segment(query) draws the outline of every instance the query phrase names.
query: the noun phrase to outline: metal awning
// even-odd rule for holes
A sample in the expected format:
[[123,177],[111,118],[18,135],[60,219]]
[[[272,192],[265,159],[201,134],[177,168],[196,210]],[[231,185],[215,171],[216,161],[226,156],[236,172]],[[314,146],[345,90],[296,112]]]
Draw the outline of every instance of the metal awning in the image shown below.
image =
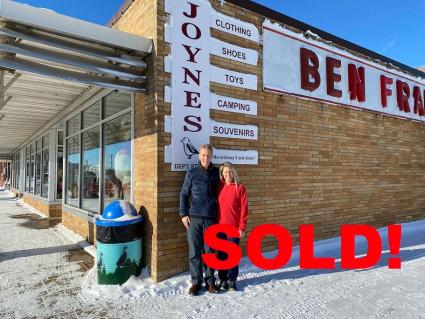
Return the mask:
[[152,40],[128,33],[58,14],[52,11],[6,0],[0,0],[0,69],[0,121],[0,153],[8,153],[14,150],[60,112],[93,87],[115,89],[136,92],[145,92],[146,88],[145,64],[144,59],[152,51]]

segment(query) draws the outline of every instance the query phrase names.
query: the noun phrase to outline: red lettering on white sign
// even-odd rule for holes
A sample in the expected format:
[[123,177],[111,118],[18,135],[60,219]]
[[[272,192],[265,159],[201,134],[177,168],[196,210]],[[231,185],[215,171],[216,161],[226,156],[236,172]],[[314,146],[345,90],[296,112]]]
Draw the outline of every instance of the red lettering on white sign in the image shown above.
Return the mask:
[[[301,83],[301,87],[306,90],[313,91],[317,89],[320,85],[320,75],[318,70],[319,68],[319,61],[317,55],[311,50],[305,48],[301,48],[300,51]],[[311,82],[310,77],[312,77],[312,81]]]

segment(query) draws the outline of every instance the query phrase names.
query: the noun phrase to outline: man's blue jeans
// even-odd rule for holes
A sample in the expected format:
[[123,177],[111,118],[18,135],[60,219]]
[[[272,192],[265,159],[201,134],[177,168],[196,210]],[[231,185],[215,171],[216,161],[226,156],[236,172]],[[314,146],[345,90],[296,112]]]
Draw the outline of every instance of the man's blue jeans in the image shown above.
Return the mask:
[[215,281],[214,272],[215,270],[211,268],[204,265],[205,269],[205,278],[203,278],[203,263],[201,257],[203,253],[209,254],[210,253],[214,253],[214,251],[204,243],[204,233],[207,228],[212,225],[216,224],[216,219],[207,219],[190,217],[190,226],[187,232],[187,236],[189,247],[189,265],[192,284],[201,286],[203,281],[210,283],[214,283]]

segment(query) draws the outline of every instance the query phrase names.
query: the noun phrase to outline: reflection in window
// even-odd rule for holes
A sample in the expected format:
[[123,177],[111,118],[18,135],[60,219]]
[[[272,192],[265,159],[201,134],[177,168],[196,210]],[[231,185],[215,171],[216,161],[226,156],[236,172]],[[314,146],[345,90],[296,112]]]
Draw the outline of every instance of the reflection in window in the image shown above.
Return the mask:
[[104,202],[104,207],[114,200],[119,199],[130,200],[131,188],[131,117],[130,113],[108,122],[104,124]]
[[107,118],[128,108],[131,104],[131,94],[127,92],[114,92],[105,97],[104,102],[104,107],[103,118]]
[[42,185],[42,197],[47,198],[48,196],[48,190],[49,170],[49,151],[48,149],[44,149],[42,153],[42,166],[43,170]]
[[83,181],[82,186],[83,190],[82,195],[82,208],[99,213],[100,208],[99,205],[99,186],[100,166],[100,162],[99,158],[100,154],[100,145],[99,138],[100,136],[99,127],[97,127],[87,131],[82,134],[82,143],[83,148],[82,167]]
[[[29,192],[29,188],[30,174],[30,156],[28,155],[26,155],[25,172],[25,191],[28,192]],[[28,154],[28,151],[27,152]]]
[[32,193],[33,193],[34,189],[34,184],[35,180],[34,177],[34,173],[35,155],[31,155],[30,158],[30,185],[29,192]]
[[35,195],[41,196],[41,152],[37,152],[35,155]]
[[56,198],[58,199],[62,199],[63,178],[63,146],[58,146],[57,151],[57,174],[56,193]]
[[79,114],[75,116],[67,122],[67,136],[69,136],[79,131],[80,129],[80,114]]
[[79,145],[79,136],[77,135],[67,140],[67,169],[66,176],[67,180],[66,199],[66,203],[70,205],[78,207],[79,185],[79,164],[80,160]]
[[62,199],[63,179],[63,142],[64,136],[63,131],[58,131],[57,134],[57,141],[58,139],[57,146],[57,165],[56,170],[57,168],[56,178],[57,176],[56,185],[56,199]]
[[99,123],[100,119],[101,102],[99,101],[94,104],[82,112],[83,118],[83,129],[95,124],[95,123]]

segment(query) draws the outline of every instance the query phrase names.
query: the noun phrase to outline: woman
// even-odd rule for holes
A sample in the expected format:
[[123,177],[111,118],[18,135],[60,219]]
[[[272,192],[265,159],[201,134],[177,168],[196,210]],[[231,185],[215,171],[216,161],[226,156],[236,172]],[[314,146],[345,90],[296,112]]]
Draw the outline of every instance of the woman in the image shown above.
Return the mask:
[[[226,238],[226,234],[220,234],[222,238],[230,241],[239,245],[240,240],[244,235],[248,217],[248,210],[246,189],[239,181],[237,173],[234,167],[231,163],[227,162],[220,167],[220,182],[218,192],[218,224],[225,224],[235,226],[239,231],[239,238]],[[238,264],[235,267],[229,270],[220,270],[218,274],[220,280],[218,288],[233,290],[237,290],[236,283],[239,271]],[[222,260],[226,259],[226,254],[219,251],[218,254],[218,258]]]

